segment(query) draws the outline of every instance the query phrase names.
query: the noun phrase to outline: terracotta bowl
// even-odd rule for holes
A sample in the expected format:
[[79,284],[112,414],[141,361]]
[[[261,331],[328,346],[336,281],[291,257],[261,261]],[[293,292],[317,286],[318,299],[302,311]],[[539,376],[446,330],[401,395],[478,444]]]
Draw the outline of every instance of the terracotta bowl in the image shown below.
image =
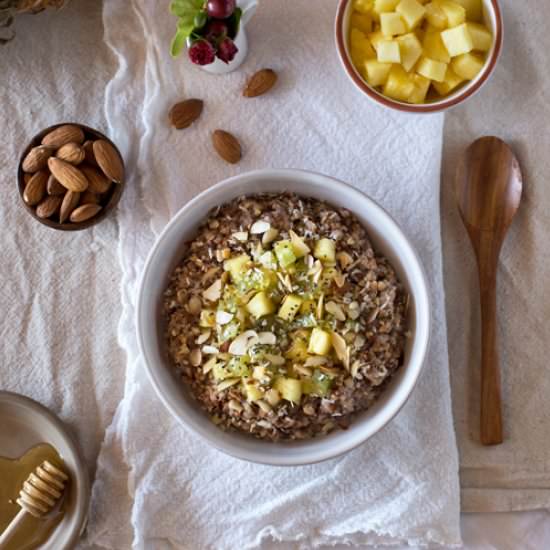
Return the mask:
[[351,14],[353,10],[353,0],[340,0],[337,10],[335,31],[336,35],[336,46],[342,64],[347,74],[356,87],[371,100],[382,106],[404,112],[423,114],[445,111],[462,103],[477,93],[490,77],[494,70],[502,49],[503,33],[503,20],[498,0],[482,0],[484,21],[487,26],[491,29],[494,39],[492,47],[488,54],[483,68],[475,79],[459,87],[446,97],[428,102],[424,104],[410,104],[398,101],[385,96],[369,85],[365,81],[355,68],[351,60],[348,44],[349,25]]
[[23,160],[31,149],[41,144],[43,137],[58,127],[67,124],[73,125],[81,128],[85,134],[87,139],[91,139],[95,140],[100,139],[105,140],[113,146],[121,158],[120,152],[114,143],[106,136],[102,133],[94,129],[78,123],[72,122],[64,122],[46,128],[33,137],[31,141],[23,151],[19,160],[17,171],[17,183],[22,205],[32,217],[42,224],[54,229],[65,231],[76,231],[88,228],[104,220],[116,207],[124,190],[125,182],[118,184],[113,183],[102,202],[102,210],[95,216],[85,221],[78,223],[66,222],[62,224],[50,218],[45,219],[38,216],[35,211],[35,207],[28,206],[23,199],[23,194],[25,187],[24,171],[22,169],[22,164]]

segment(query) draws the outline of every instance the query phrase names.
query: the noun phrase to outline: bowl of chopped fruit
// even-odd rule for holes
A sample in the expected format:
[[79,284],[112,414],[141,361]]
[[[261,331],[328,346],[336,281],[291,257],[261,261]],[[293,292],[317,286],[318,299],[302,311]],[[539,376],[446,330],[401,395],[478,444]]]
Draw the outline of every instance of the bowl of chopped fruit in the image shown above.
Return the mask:
[[486,83],[493,72],[502,49],[503,27],[501,11],[497,0],[340,0],[336,21],[336,44],[340,59],[349,78],[368,97],[383,106],[406,112],[429,113],[443,111],[461,103],[475,94]]
[[396,415],[410,395],[421,372],[428,345],[430,329],[430,306],[424,272],[414,249],[394,220],[376,203],[353,187],[323,175],[293,170],[262,170],[236,176],[212,187],[187,204],[168,225],[152,249],[142,276],[137,309],[138,339],[151,382],[167,409],[186,427],[218,449],[238,458],[275,465],[301,465],[332,458],[366,441]]

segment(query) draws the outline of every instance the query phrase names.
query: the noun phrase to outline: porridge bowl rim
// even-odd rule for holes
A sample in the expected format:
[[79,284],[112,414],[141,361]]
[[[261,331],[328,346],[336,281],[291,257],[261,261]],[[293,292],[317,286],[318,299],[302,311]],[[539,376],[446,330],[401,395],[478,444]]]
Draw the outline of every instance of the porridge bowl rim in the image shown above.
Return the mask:
[[[359,190],[334,178],[303,170],[285,169],[279,170],[265,169],[244,173],[224,180],[198,195],[179,210],[157,239],[147,259],[140,282],[136,312],[137,339],[149,379],[157,395],[165,407],[191,434],[199,436],[213,447],[236,458],[269,465],[284,466],[306,465],[330,459],[347,452],[368,440],[394,418],[408,400],[421,373],[428,349],[431,327],[431,308],[425,273],[415,249],[393,218],[373,200]],[[406,344],[404,361],[373,406],[354,417],[348,430],[337,429],[327,435],[304,440],[271,442],[234,431],[223,431],[210,420],[176,372],[169,360],[164,339],[164,324],[162,320],[162,299],[170,276],[185,253],[184,243],[196,236],[197,228],[213,208],[244,195],[256,195],[264,193],[282,193],[286,191],[305,197],[325,201],[333,206],[347,208],[360,220],[365,227],[375,251],[387,257],[410,296],[409,329],[411,335]]]

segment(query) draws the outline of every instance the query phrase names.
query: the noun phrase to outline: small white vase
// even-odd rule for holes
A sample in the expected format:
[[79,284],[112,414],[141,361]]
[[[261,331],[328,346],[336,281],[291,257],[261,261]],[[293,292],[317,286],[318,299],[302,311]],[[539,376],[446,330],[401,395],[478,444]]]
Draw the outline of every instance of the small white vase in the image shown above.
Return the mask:
[[[212,74],[216,74],[220,75],[229,73],[237,69],[244,61],[248,52],[248,42],[245,27],[253,16],[258,6],[259,0],[238,0],[237,4],[242,10],[242,15],[239,27],[239,31],[233,42],[239,50],[232,61],[228,63],[222,62],[217,56],[213,63],[206,65],[198,65],[198,67],[207,72]],[[186,43],[188,47],[192,44],[189,38]]]

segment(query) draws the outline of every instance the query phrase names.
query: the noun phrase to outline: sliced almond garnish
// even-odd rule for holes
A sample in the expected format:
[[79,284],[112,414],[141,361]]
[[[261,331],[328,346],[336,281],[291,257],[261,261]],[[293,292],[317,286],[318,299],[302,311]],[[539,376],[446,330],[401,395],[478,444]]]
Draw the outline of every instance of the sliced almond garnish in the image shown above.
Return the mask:
[[271,332],[260,332],[258,335],[259,344],[268,345],[275,345],[277,340],[275,334]]
[[355,360],[351,366],[350,372],[353,378],[354,377],[355,378],[361,366],[361,364],[359,360]]
[[220,325],[225,325],[232,321],[234,317],[233,313],[229,313],[224,311],[217,311],[216,314],[216,323]]
[[258,220],[251,226],[250,231],[251,234],[262,234],[266,232],[271,228],[271,224],[269,222],[262,220]]
[[218,385],[216,389],[220,392],[238,383],[239,383],[240,379],[238,378],[230,378],[232,379],[227,379],[223,381],[219,384]]
[[269,404],[261,399],[256,401],[255,400],[255,404],[260,407],[261,410],[262,408],[262,411],[268,414],[272,412],[273,409],[272,408]]
[[346,275],[344,275],[339,272],[337,272],[334,276],[333,278],[338,288],[342,288],[345,284],[346,279]]
[[240,231],[242,232],[237,232],[232,234],[232,238],[238,241],[242,242],[246,242],[248,239],[248,232],[244,231]]
[[249,330],[239,335],[234,339],[229,347],[229,353],[233,355],[241,356],[246,355],[249,348],[254,344],[258,343],[258,336],[256,332],[252,330]]
[[[216,366],[217,362],[217,358],[216,356],[212,356],[203,366],[203,373],[207,374],[209,372]],[[223,366],[223,363],[220,364]]]
[[214,302],[220,299],[222,287],[222,283],[221,279],[218,279],[202,293],[203,297],[208,300]]
[[199,314],[202,308],[202,302],[198,296],[191,296],[188,303],[188,310],[192,315],[196,315]]
[[346,320],[346,316],[341,306],[336,303],[332,301],[330,301],[325,304],[325,310],[332,315],[338,320],[340,321],[344,321]]
[[323,318],[323,313],[324,307],[323,309],[324,301],[324,294],[322,293],[319,298],[316,309],[316,316],[319,321]]
[[219,349],[213,346],[209,345],[206,345],[202,347],[202,352],[205,354],[211,355],[213,354],[217,354],[219,353]]
[[204,343],[210,338],[211,332],[212,331],[208,330],[200,334],[196,341],[196,344],[200,345]]
[[262,239],[262,243],[264,246],[269,244],[274,241],[277,237],[279,233],[277,229],[273,228],[270,228],[263,234]]
[[327,358],[323,356],[313,356],[315,357],[310,357],[305,361],[304,365],[307,367],[313,367],[323,365],[327,363]]
[[354,262],[351,256],[346,252],[340,252],[336,254],[336,258],[342,269],[345,269]]
[[285,364],[286,362],[285,358],[279,355],[267,354],[265,354],[265,358],[272,364],[276,366],[280,366]]
[[300,374],[304,375],[305,376],[311,376],[313,373],[311,369],[304,365],[297,364],[293,364],[293,369]]
[[199,348],[195,348],[190,352],[189,356],[189,360],[192,366],[196,367],[200,365],[202,361],[202,354],[200,349]]
[[338,358],[344,365],[346,369],[349,369],[349,359],[347,349],[347,345],[345,339],[341,336],[335,332],[332,332],[332,343],[336,354]]
[[243,408],[241,404],[237,401],[235,399],[231,399],[228,403],[228,407],[231,411],[232,410],[239,412],[239,413],[243,411]]

